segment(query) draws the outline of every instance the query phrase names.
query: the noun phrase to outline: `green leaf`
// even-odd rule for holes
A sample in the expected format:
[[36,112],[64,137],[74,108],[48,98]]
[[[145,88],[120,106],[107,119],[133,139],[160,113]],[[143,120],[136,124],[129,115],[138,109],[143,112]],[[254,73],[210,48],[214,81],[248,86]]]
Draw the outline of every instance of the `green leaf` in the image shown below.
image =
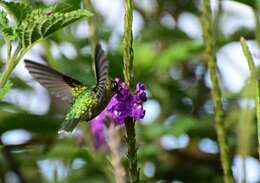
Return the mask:
[[53,12],[53,7],[49,8],[45,8],[34,10],[29,14],[26,17],[21,23],[19,26],[18,31],[18,36],[20,40],[20,43],[24,49],[30,46],[37,41],[42,38],[44,38],[55,32],[76,21],[84,17],[88,17],[92,15],[89,11],[81,9],[63,13],[61,12]]
[[166,129],[164,127],[161,123],[154,123],[148,126],[144,129],[144,133],[142,134],[148,138],[152,138],[150,139],[154,138],[159,137],[164,133],[165,133]]
[[49,136],[56,135],[61,122],[48,116],[42,116],[29,114],[21,113],[16,113],[8,112],[0,111],[0,134],[1,134],[9,130],[20,129],[24,129],[30,132],[41,135],[45,135]]
[[6,12],[1,11],[0,14],[0,33],[1,31],[3,38],[4,36],[4,39],[9,41],[14,40],[16,36],[15,35],[15,30],[11,27],[8,25],[8,21]]
[[48,154],[48,157],[57,158],[59,158],[65,160],[70,160],[76,157],[80,154],[81,151],[85,151],[82,149],[81,149],[79,145],[75,143],[75,139],[69,139],[67,140],[59,141],[59,143],[56,143],[54,147],[52,148]]
[[159,67],[163,69],[167,68],[173,64],[175,64],[187,59],[188,59],[197,54],[202,50],[203,46],[201,42],[195,41],[185,41],[178,43],[174,44],[162,52],[160,56],[157,61]]
[[139,150],[139,158],[142,159],[148,159],[149,157],[153,157],[160,153],[161,151],[160,147],[157,147],[160,145],[156,144],[151,144],[147,143],[149,144],[144,144]]
[[154,66],[151,63],[151,61],[155,61],[159,52],[155,47],[153,44],[149,43],[144,43],[137,42],[134,46],[135,56],[136,60],[138,60],[139,61],[135,63],[138,68],[141,67],[139,68],[149,69],[147,68]]
[[1,7],[2,5],[3,7],[8,13],[8,14],[12,15],[17,22],[19,24],[33,9],[33,7],[29,5],[24,3],[8,2],[1,0],[0,3]]
[[[188,35],[182,31],[178,28],[177,27],[172,29],[156,24],[154,24],[142,30],[142,41],[149,42],[151,42],[155,40],[162,40],[171,42],[175,42],[189,39]],[[173,35],[175,36],[172,36]]]
[[190,129],[194,128],[195,123],[196,119],[188,116],[182,115],[180,115],[173,119],[172,123],[170,127],[166,127],[160,123],[154,123],[150,125],[146,126],[146,127],[143,132],[143,135],[147,138],[153,139],[161,136],[164,134],[171,134],[177,136],[181,135],[182,134],[187,133]]
[[58,1],[56,5],[55,6],[55,12],[61,11],[59,12],[65,12],[66,10],[66,12],[78,9],[80,9],[81,4],[81,0],[61,0],[63,1]]
[[11,88],[12,86],[12,84],[9,80],[2,89],[1,87],[0,90],[0,99],[2,99],[8,92]]
[[182,134],[188,132],[188,130],[192,129],[194,126],[195,119],[188,116],[177,116],[174,120],[172,125],[170,129],[169,130],[170,133],[177,136]]
[[6,12],[1,11],[0,14],[0,21],[1,25],[9,26],[8,25],[8,21]]
[[256,1],[254,0],[234,0],[240,3],[245,4],[252,7],[253,9],[256,5]]

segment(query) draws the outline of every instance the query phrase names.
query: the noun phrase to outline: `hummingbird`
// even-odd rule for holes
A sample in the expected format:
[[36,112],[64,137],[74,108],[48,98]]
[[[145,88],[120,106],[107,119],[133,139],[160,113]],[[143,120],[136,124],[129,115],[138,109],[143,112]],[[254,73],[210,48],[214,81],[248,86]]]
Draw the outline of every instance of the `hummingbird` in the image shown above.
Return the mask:
[[108,77],[108,61],[102,48],[100,44],[96,44],[94,62],[95,63],[96,85],[91,87],[81,83],[81,82],[51,68],[45,65],[43,65],[27,59],[24,60],[25,66],[28,70],[31,76],[49,91],[53,95],[63,100],[68,101],[71,105],[66,115],[64,120],[58,133],[67,132],[71,132],[77,125],[81,121],[89,121],[95,117],[104,110],[107,105],[112,97],[118,89],[118,84],[112,79]]

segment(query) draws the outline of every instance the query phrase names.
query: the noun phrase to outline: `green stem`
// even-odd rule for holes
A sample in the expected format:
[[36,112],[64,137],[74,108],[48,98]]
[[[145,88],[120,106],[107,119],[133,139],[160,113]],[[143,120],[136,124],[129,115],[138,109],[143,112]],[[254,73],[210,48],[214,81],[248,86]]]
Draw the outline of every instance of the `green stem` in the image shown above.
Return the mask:
[[8,58],[7,56],[8,60],[11,58],[12,46],[11,42],[9,41],[7,41],[7,54]]
[[110,151],[111,157],[111,163],[113,167],[113,171],[116,183],[125,183],[125,173],[124,169],[122,165],[122,159],[120,154],[120,150],[121,140],[117,129],[115,125],[111,120],[110,123],[108,130],[108,143]]
[[0,88],[3,88],[5,85],[12,71],[14,66],[13,65],[11,53],[12,49],[11,43],[9,41],[5,42],[7,43],[7,63],[5,67],[5,69],[1,77],[0,84]]
[[255,8],[253,9],[255,21],[255,33],[256,41],[259,47],[260,45],[260,27],[259,16],[260,4],[260,0],[256,0],[255,3]]
[[138,167],[137,149],[138,150],[136,143],[135,125],[135,121],[131,118],[127,118],[125,123],[126,133],[127,133],[126,140],[128,147],[128,151],[127,155],[128,159],[128,169],[130,177],[132,183],[139,183],[140,181],[140,170]]
[[[132,89],[134,79],[133,68],[133,36],[132,32],[133,12],[133,1],[131,0],[125,0],[125,7],[124,28],[123,45],[124,49],[123,53],[124,67],[124,77],[126,85],[131,89]],[[128,169],[130,177],[132,183],[139,183],[140,181],[140,170],[138,167],[137,148],[136,141],[135,126],[135,122],[132,118],[128,118],[125,122],[126,132],[126,140],[128,147],[128,151],[127,155],[128,159]]]
[[124,27],[124,35],[123,39],[124,45],[124,51],[123,55],[124,63],[124,76],[127,86],[131,88],[133,84],[133,80],[134,76],[133,71],[133,36],[132,31],[133,13],[133,1],[131,0],[125,0],[125,8]]
[[0,88],[3,88],[5,85],[11,74],[15,67],[23,57],[33,46],[33,45],[37,43],[36,41],[35,43],[31,45],[26,48],[22,48],[20,44],[17,47],[13,55],[11,57],[11,46],[7,45],[8,47],[8,60],[4,71],[3,72],[0,82]]
[[[82,123],[80,127],[80,129],[82,129],[85,135],[84,134],[84,139],[86,144],[90,144],[89,145],[85,150],[88,157],[89,156],[91,161],[90,164],[93,164],[95,168],[96,168],[101,171],[109,183],[113,183],[115,179],[113,174],[111,173],[110,168],[111,164],[109,162],[109,165],[106,157],[105,158],[103,152],[98,150],[94,148],[93,143],[92,144],[93,140],[90,131],[90,125],[85,125]],[[104,166],[99,166],[102,164]]]
[[251,54],[248,47],[245,39],[243,38],[245,37],[241,37],[240,40],[241,46],[244,54],[247,60],[250,72],[251,72],[253,78],[256,78],[256,74],[255,65]]
[[[92,16],[88,18],[90,33],[90,39],[92,54],[93,59],[95,56],[95,48],[97,44],[98,40],[97,41],[97,36],[96,21],[97,23],[96,18],[96,16]],[[88,7],[89,10],[94,14],[95,14],[95,10],[92,4],[91,0],[85,0],[85,6]]]
[[244,156],[242,156],[242,181],[240,182],[245,183],[246,183],[247,179],[246,178],[246,171],[247,173],[246,168],[246,157]]
[[57,62],[56,62],[54,57],[53,56],[51,51],[50,46],[47,40],[42,40],[41,43],[43,47],[45,56],[46,58],[47,63],[53,68],[57,68]]
[[9,77],[12,72],[14,68],[14,61],[13,63],[12,59],[8,59],[7,63],[5,67],[5,71],[4,69],[2,76],[1,77],[0,84],[0,88],[3,88],[4,87],[6,83],[9,78]]
[[[3,88],[5,85],[11,74],[18,62],[22,57],[21,57],[18,56],[21,50],[19,45],[18,47],[17,47],[13,56],[11,56],[11,44],[8,49],[8,60],[2,75],[0,82],[0,88]],[[22,52],[22,56],[26,53],[27,52],[23,53]]]
[[222,0],[219,0],[218,3],[218,11],[215,18],[214,24],[214,28],[216,32],[216,36],[220,36],[219,37],[223,36],[222,31],[221,33],[220,26],[221,28],[220,24],[221,18],[220,20],[222,13],[223,15],[223,7],[222,2],[223,4]]
[[260,92],[259,83],[257,78],[257,74],[254,62],[253,63],[253,59],[248,47],[246,41],[242,36],[240,39],[240,41],[242,48],[244,54],[247,60],[250,72],[251,72],[252,80],[254,84],[255,90],[255,101],[256,105],[257,121],[257,130],[258,142],[258,146],[259,160],[260,158]]
[[220,149],[220,153],[222,166],[224,173],[224,179],[225,183],[233,183],[234,181],[232,176],[231,165],[229,154],[229,150],[227,142],[226,131],[223,121],[224,121],[224,114],[222,106],[221,97],[221,93],[219,85],[217,70],[216,59],[216,54],[214,49],[215,45],[214,40],[213,29],[212,16],[210,6],[210,0],[203,0],[203,14],[202,18],[203,34],[204,42],[206,50],[205,49],[205,54],[208,64],[210,75],[212,86],[212,98],[214,106],[215,116],[215,126],[217,134],[218,142]]
[[259,14],[259,8],[258,5],[256,9],[254,9],[255,24],[255,32],[256,40],[259,47],[260,45],[260,29]]

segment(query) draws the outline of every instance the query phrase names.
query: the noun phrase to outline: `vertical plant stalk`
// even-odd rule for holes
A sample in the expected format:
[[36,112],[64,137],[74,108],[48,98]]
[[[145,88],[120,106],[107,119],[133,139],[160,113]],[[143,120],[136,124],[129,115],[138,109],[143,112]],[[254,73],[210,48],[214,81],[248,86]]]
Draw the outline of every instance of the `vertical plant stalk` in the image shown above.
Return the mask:
[[259,47],[260,45],[260,30],[259,17],[259,13],[258,8],[254,10],[255,22],[255,31],[256,41]]
[[247,182],[246,175],[247,171],[246,170],[246,157],[242,156],[242,178],[241,183],[246,183]]
[[124,25],[123,48],[124,48],[123,52],[124,68],[124,73],[125,83],[126,83],[128,87],[132,88],[134,78],[133,69],[133,35],[132,31],[133,13],[133,1],[131,0],[125,0],[125,8]]
[[[89,25],[90,37],[90,41],[92,53],[92,56],[94,59],[95,55],[95,48],[97,44],[97,35],[96,20],[96,16],[93,16],[88,19]],[[89,10],[94,14],[96,14],[91,0],[85,0],[85,5],[87,9],[87,6]]]
[[10,42],[8,42],[7,47],[8,47],[7,51],[8,59],[7,57],[7,62],[5,68],[1,77],[0,84],[0,88],[3,88],[5,85],[10,76],[16,65],[15,62],[15,57],[19,54],[20,48],[20,47],[17,48],[14,54],[14,56],[11,55],[12,47]]
[[121,144],[119,135],[117,130],[113,122],[111,122],[108,131],[108,144],[110,149],[113,169],[114,171],[115,182],[118,183],[125,183],[125,173],[122,163],[120,151],[120,146]]
[[8,56],[6,65],[0,80],[0,88],[2,88],[4,87],[12,72],[15,68],[18,63],[23,57],[26,53],[32,46],[32,45],[28,47],[25,49],[21,49],[20,45],[18,45],[13,55],[11,55],[11,50],[12,49],[8,48]]
[[242,36],[240,39],[240,41],[242,48],[244,54],[247,60],[253,83],[254,83],[255,93],[256,112],[257,114],[257,130],[258,142],[258,146],[259,160],[260,158],[260,93],[259,82],[257,78],[257,75],[255,65],[253,61],[253,59],[248,47],[246,41]]
[[214,28],[216,36],[223,36],[223,35],[220,29],[221,25],[220,26],[221,17],[223,13],[223,0],[221,0],[217,1],[218,5],[217,3],[218,10],[215,18],[214,24]]
[[[133,13],[133,1],[131,0],[125,0],[125,7],[124,26],[123,47],[123,52],[124,70],[123,70],[125,82],[128,87],[128,88],[132,89],[134,79],[133,68],[133,35],[132,31]],[[128,159],[128,169],[130,178],[132,183],[139,183],[140,179],[140,169],[138,168],[137,149],[136,141],[135,126],[135,122],[132,118],[128,118],[125,122],[126,134],[126,140],[128,147],[128,151],[127,155]]]
[[[89,20],[88,18],[89,32],[90,30],[89,41],[91,48],[91,55],[93,60],[92,65],[93,69],[95,69],[95,65],[94,61],[95,57],[95,48],[98,42],[97,32],[96,27],[97,26],[95,17],[97,16],[97,15],[92,3],[94,1],[90,0],[84,0],[83,3],[85,9],[89,9],[94,15]],[[107,179],[107,182],[114,182],[114,175],[109,171],[110,169],[107,160],[104,164],[104,153],[94,148],[94,145],[89,145],[87,150],[89,155],[91,156],[92,162],[96,167],[99,167],[99,170],[104,174]],[[94,138],[91,134],[90,125],[87,126],[83,125],[80,128],[82,129],[85,135],[84,136],[85,141],[89,144],[93,144],[93,138]],[[105,165],[100,167],[100,163],[101,164]],[[87,31],[86,29],[86,33],[87,35]]]
[[259,20],[260,22],[259,18],[260,2],[259,0],[256,0],[255,3],[255,8],[253,9],[254,13],[255,21],[255,31],[256,41],[259,47],[260,45],[260,24]]
[[[241,178],[241,183],[246,183],[246,171],[247,173],[246,166],[246,157],[249,155],[253,140],[252,137],[253,131],[255,127],[254,128],[254,123],[253,123],[255,115],[255,110],[252,106],[251,107],[249,102],[242,106],[241,113],[239,116],[240,117],[238,125],[238,132],[237,130],[238,138],[238,152],[241,158],[242,163],[241,170],[241,174],[242,180]],[[252,89],[253,91],[252,81],[245,86],[245,91],[243,91],[243,97],[247,100],[252,98]]]
[[1,77],[0,84],[0,88],[3,88],[5,85],[14,68],[15,67],[13,62],[11,61],[13,60],[8,59],[7,63],[5,67],[5,71],[4,69],[2,76]]
[[46,40],[42,40],[41,43],[43,47],[44,51],[44,57],[45,57],[47,62],[52,68],[56,68],[57,66],[57,62],[55,60],[55,58],[54,58],[52,53],[51,50],[49,42]]
[[126,133],[126,140],[128,147],[128,151],[127,155],[128,161],[128,169],[130,177],[132,183],[139,183],[140,181],[140,170],[138,167],[137,151],[138,149],[136,143],[135,125],[135,121],[131,118],[127,118],[125,123]]
[[224,179],[225,183],[233,183],[234,181],[232,176],[231,165],[229,154],[229,148],[227,142],[226,132],[224,124],[224,118],[223,120],[224,114],[224,112],[222,107],[221,96],[221,91],[219,85],[217,70],[216,59],[216,54],[214,49],[215,45],[214,41],[213,28],[212,18],[210,6],[210,0],[203,0],[203,13],[202,17],[203,35],[205,47],[206,48],[205,52],[205,56],[208,64],[210,75],[212,86],[212,100],[213,100],[215,116],[214,115],[215,121],[215,126],[217,134],[218,142],[220,149],[220,154],[222,166],[224,174]]

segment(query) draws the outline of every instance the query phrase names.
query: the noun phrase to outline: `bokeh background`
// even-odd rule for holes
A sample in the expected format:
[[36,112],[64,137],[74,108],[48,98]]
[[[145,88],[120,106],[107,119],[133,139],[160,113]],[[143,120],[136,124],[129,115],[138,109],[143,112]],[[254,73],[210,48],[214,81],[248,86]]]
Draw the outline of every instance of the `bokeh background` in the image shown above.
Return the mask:
[[[142,182],[171,183],[190,183],[223,182],[219,153],[214,126],[212,102],[210,92],[211,85],[207,66],[204,60],[201,19],[201,0],[135,0],[134,5],[133,23],[134,43],[134,59],[135,81],[145,83],[148,94],[148,100],[144,105],[147,114],[144,119],[136,122],[137,139],[139,147],[138,156]],[[22,181],[29,183],[37,182],[100,183],[113,182],[113,173],[110,162],[110,152],[94,149],[88,123],[81,124],[72,134],[64,136],[58,136],[57,131],[69,106],[58,99],[50,96],[47,90],[31,79],[21,60],[11,78],[14,86],[0,104],[0,128],[1,142],[5,147],[0,155],[0,182],[15,183]],[[255,36],[260,33],[256,23],[256,16],[260,16],[253,0],[212,0],[212,9],[215,22],[214,27],[216,38],[217,62],[225,112],[225,124],[228,130],[228,139],[232,157],[232,170],[237,182],[241,182],[241,177],[245,175],[248,183],[255,183],[260,182],[260,163],[257,158],[257,145],[255,111],[251,89],[248,83],[249,71],[239,43],[240,36],[244,36],[248,41],[255,63],[259,65],[260,56],[259,43]],[[85,83],[91,85],[95,84],[95,79],[92,67],[91,48],[91,26],[86,19],[82,19],[35,45],[24,58],[34,60],[40,63],[44,63]],[[91,0],[89,8],[96,14],[92,20],[96,26],[96,37],[105,49],[109,59],[111,77],[118,77],[123,79],[122,42],[124,6],[123,0]],[[58,2],[71,9],[83,8],[83,0],[66,0]],[[56,4],[58,0],[26,0],[35,6]],[[2,68],[6,59],[6,47],[1,39],[0,44],[0,68]],[[122,153],[124,159],[126,150],[124,142],[124,130],[122,128]]]

